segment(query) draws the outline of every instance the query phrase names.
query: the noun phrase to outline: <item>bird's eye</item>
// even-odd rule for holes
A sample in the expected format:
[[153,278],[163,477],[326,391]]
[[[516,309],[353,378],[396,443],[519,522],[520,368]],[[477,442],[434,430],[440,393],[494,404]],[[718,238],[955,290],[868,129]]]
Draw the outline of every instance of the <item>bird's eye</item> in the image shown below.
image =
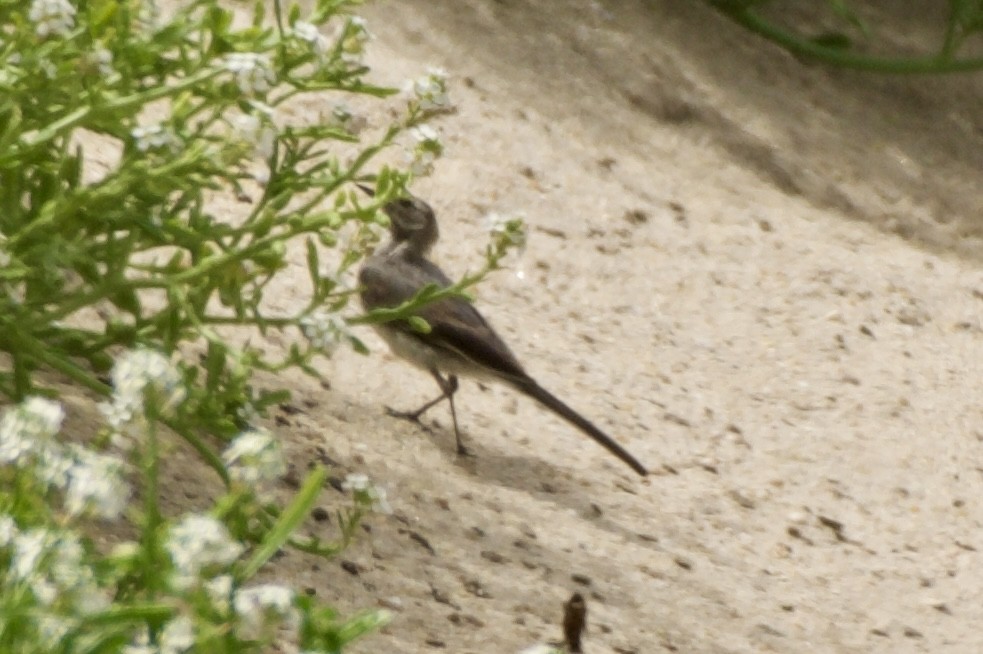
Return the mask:
[[411,208],[413,205],[411,201],[406,198],[402,198],[397,201],[398,205],[402,208]]

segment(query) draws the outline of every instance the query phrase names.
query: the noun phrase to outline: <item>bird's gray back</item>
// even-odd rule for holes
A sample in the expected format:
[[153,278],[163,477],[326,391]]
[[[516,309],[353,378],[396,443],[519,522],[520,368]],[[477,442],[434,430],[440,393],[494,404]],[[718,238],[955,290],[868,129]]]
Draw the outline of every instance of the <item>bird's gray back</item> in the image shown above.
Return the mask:
[[[406,321],[392,321],[388,326],[413,335],[432,347],[443,350],[446,354],[495,371],[508,382],[527,378],[527,374],[509,348],[471,303],[459,298],[447,298],[427,305],[416,313],[431,326],[430,334],[420,334],[411,329]],[[390,253],[371,256],[360,272],[361,298],[366,309],[395,307],[411,299],[427,284],[436,284],[444,289],[453,283],[438,267],[428,260],[404,250],[398,249]]]

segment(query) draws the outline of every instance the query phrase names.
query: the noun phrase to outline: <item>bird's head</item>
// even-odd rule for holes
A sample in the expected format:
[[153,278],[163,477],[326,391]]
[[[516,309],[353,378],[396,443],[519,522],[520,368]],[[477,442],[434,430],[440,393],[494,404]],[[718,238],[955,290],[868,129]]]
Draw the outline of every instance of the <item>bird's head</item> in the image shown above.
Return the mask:
[[[434,212],[427,202],[408,194],[390,201],[382,209],[390,219],[390,229],[394,243],[406,242],[421,255],[426,253],[435,243],[439,235],[438,228]],[[371,196],[375,195],[371,188],[358,184],[359,188]]]

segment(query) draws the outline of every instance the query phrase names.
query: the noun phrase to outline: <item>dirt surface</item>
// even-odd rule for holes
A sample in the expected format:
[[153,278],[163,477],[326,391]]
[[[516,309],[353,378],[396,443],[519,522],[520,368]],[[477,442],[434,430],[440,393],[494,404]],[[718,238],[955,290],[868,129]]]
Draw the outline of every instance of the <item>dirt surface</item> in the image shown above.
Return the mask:
[[[526,253],[480,287],[478,305],[539,381],[616,437],[655,472],[643,481],[565,423],[508,391],[464,382],[457,408],[475,459],[457,458],[447,408],[436,408],[423,429],[384,415],[384,405],[411,408],[437,391],[430,377],[394,359],[370,331],[363,334],[378,356],[341,352],[322,367],[331,389],[297,377],[293,412],[281,414],[277,427],[299,471],[322,450],[338,472],[363,471],[388,489],[394,515],[370,517],[369,532],[332,564],[288,553],[267,576],[296,582],[347,613],[381,605],[395,612],[392,624],[353,648],[357,652],[509,653],[559,636],[560,604],[578,590],[589,604],[586,652],[983,652],[983,530],[983,188],[983,79],[878,77],[806,65],[740,30],[699,3],[475,0],[448,3],[408,0],[366,6],[376,80],[397,85],[433,64],[449,71],[456,112],[438,121],[447,150],[434,175],[413,188],[436,207],[443,231],[437,259],[453,277],[480,266],[488,211],[525,213],[530,237]],[[902,50],[929,47],[937,36],[884,11],[877,34]],[[197,473],[174,458],[174,506],[191,505],[208,490]],[[297,290],[283,294],[284,306],[302,302]],[[330,537],[331,524],[312,526]]]
[[[435,394],[430,378],[385,354],[367,359],[341,352],[326,369],[330,393],[298,381],[300,395],[319,404],[279,431],[297,446],[295,465],[303,465],[305,448],[321,445],[348,470],[361,470],[388,487],[395,515],[370,519],[371,534],[344,554],[348,564],[311,568],[303,557],[287,557],[280,565],[347,612],[382,603],[396,612],[392,625],[354,649],[360,652],[510,652],[557,636],[561,602],[578,589],[590,607],[587,652],[981,652],[983,389],[983,270],[980,266],[983,147],[980,77],[885,78],[808,66],[753,38],[697,3],[401,2],[366,6],[365,14],[376,37],[370,59],[381,81],[396,84],[433,64],[449,70],[457,113],[438,122],[448,150],[433,176],[413,188],[435,205],[443,227],[438,261],[454,275],[479,266],[487,212],[524,212],[531,236],[524,256],[480,288],[479,305],[539,381],[609,430],[657,473],[644,482],[564,423],[505,390],[465,383],[457,405],[475,460],[457,459],[447,409],[435,409],[430,433],[384,415],[383,406],[411,407]],[[904,49],[931,44],[935,34],[910,32],[900,18],[884,13],[879,34]]]

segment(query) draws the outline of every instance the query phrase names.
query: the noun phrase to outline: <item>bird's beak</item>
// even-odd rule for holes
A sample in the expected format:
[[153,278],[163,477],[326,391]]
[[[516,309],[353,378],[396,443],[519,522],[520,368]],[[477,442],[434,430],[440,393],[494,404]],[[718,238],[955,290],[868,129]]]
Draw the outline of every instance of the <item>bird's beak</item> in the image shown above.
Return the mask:
[[364,192],[370,197],[374,197],[375,193],[374,189],[368,186],[361,184],[356,183],[356,186]]

